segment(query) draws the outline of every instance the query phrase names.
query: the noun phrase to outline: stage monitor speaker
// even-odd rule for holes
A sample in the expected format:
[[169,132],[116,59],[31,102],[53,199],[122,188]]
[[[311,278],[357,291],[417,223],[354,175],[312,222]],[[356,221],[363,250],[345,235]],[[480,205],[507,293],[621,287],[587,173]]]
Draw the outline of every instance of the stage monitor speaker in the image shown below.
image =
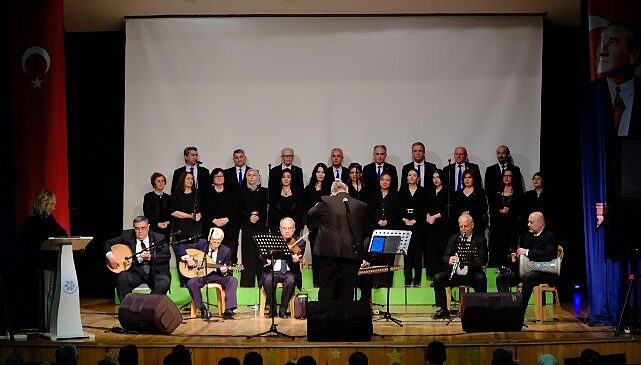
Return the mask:
[[154,294],[144,295],[131,293],[126,296],[119,307],[118,316],[121,325],[125,330],[134,332],[170,334],[182,323],[182,316],[176,305],[165,295]]
[[510,332],[521,331],[524,320],[521,305],[521,293],[470,293],[464,295],[461,320],[462,328],[465,332],[490,332],[499,331]]
[[361,342],[370,341],[373,334],[373,329],[370,302],[342,302],[334,301],[327,303],[322,303],[309,301],[307,308],[307,339],[311,342],[338,342],[342,341],[349,342]]

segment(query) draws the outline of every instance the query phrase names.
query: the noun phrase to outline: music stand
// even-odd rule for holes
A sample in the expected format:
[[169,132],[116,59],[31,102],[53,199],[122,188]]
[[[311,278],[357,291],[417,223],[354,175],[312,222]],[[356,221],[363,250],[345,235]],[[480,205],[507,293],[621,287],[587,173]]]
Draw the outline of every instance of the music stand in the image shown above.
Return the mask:
[[274,333],[276,337],[283,336],[294,340],[294,337],[286,334],[277,330],[277,326],[275,323],[275,315],[274,307],[276,307],[276,289],[277,285],[274,279],[274,264],[276,259],[284,259],[288,258],[291,252],[284,239],[281,235],[259,234],[253,236],[256,242],[260,252],[263,257],[270,257],[271,262],[270,267],[270,271],[272,287],[270,310],[271,324],[269,330],[247,337],[249,339],[266,335],[272,333]]
[[[413,232],[406,230],[381,230],[383,229],[373,231],[370,241],[369,250],[370,254],[374,254],[403,255],[407,254],[409,243]],[[383,319],[387,321],[391,321],[402,327],[402,321],[391,316],[389,311],[390,305],[390,286],[387,287],[386,310],[382,318],[376,319],[376,321]],[[386,273],[392,272],[390,264],[388,262]]]
[[82,251],[94,237],[50,237],[41,246],[40,250],[57,250],[59,253],[58,257],[56,285],[49,326],[49,332],[41,335],[55,341],[60,339],[79,338],[84,338],[95,339],[94,334],[83,332],[80,311],[79,288],[73,257],[73,251]]

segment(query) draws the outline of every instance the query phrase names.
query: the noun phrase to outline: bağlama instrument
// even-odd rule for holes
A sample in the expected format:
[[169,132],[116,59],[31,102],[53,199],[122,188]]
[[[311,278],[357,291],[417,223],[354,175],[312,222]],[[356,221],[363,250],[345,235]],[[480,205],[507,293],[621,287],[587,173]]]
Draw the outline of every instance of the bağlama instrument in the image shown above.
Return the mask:
[[400,265],[394,265],[390,266],[384,265],[374,265],[376,266],[371,266],[363,268],[359,268],[358,275],[365,275],[381,273],[395,271],[403,269],[404,268]]
[[558,257],[550,261],[542,262],[531,261],[527,256],[521,255],[519,258],[519,272],[521,277],[526,273],[533,271],[555,274],[556,275],[560,275],[561,263],[561,258]]

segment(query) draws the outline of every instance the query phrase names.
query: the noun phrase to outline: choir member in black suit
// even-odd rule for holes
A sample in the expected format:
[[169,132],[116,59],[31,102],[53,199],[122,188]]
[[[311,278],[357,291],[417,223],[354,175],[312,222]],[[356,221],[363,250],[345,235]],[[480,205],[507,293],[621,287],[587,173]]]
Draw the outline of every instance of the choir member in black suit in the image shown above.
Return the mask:
[[[448,269],[437,274],[434,279],[434,287],[436,306],[440,308],[432,317],[435,319],[440,319],[449,318],[450,313],[447,307],[446,298],[446,287],[451,287],[461,285],[469,285],[473,287],[475,293],[483,293],[487,292],[487,279],[483,267],[487,261],[487,243],[484,235],[476,233],[474,220],[469,214],[463,214],[458,218],[459,234],[455,234],[450,237],[448,244],[443,256],[443,261],[449,265]],[[458,263],[458,269],[454,266]]]
[[178,181],[178,186],[174,192],[171,201],[170,207],[172,220],[173,234],[178,240],[201,235],[202,219],[202,214],[200,210],[200,203],[202,199],[202,192],[193,188],[194,182],[194,178],[192,174],[188,172],[183,172]]
[[[371,191],[370,199],[368,205],[368,213],[371,224],[374,230],[379,229],[399,229],[401,217],[400,212],[400,203],[397,191],[393,190],[391,186],[392,177],[389,171],[383,171],[380,178],[379,184],[379,188]],[[389,273],[377,274],[373,276],[373,285],[380,287],[388,287],[392,286],[393,272]],[[393,265],[395,256],[390,254],[380,254],[372,257],[371,263],[374,265]]]
[[108,266],[113,269],[119,268],[122,264],[111,251],[111,247],[116,244],[127,244],[133,254],[137,253],[132,261],[132,266],[127,270],[122,271],[117,274],[117,290],[121,301],[135,288],[145,282],[151,289],[152,294],[166,294],[170,287],[171,277],[169,269],[169,261],[171,256],[168,244],[164,235],[150,231],[148,218],[141,216],[136,216],[133,221],[133,229],[123,230],[120,235],[105,241],[103,246],[106,256]]
[[151,230],[162,234],[169,238],[171,232],[171,210],[170,208],[171,196],[163,192],[166,186],[166,178],[161,172],[154,172],[151,176],[151,183],[153,190],[144,195],[143,204],[143,213],[149,220]]
[[407,254],[404,257],[404,268],[405,286],[419,287],[421,282],[423,263],[423,255],[425,251],[425,229],[426,224],[425,219],[427,204],[427,199],[424,188],[418,185],[418,172],[413,169],[409,169],[404,179],[406,182],[399,191],[400,209],[401,222],[400,225],[401,229],[408,230],[412,232]]
[[349,180],[346,184],[348,187],[348,192],[351,197],[358,200],[362,201],[366,203],[369,201],[369,187],[365,185],[364,180],[362,176],[362,168],[360,164],[356,163],[351,163],[349,166]]
[[[25,324],[29,327],[36,327],[47,332],[49,325],[49,315],[54,296],[58,257],[58,251],[40,250],[41,245],[50,237],[56,237],[69,236],[65,229],[58,223],[53,215],[57,201],[55,193],[47,189],[42,189],[34,199],[31,214],[24,223],[21,233],[20,238],[24,248],[23,255],[23,262],[18,264],[19,267],[32,268],[24,274],[25,302],[24,315]],[[9,293],[3,293],[6,298]]]
[[346,185],[340,181],[334,181],[331,186],[331,196],[322,196],[320,201],[308,211],[310,218],[319,220],[318,241],[315,248],[315,257],[314,266],[319,266],[320,276],[320,287],[318,295],[319,302],[325,302],[333,300],[351,301],[354,296],[354,289],[356,282],[358,268],[364,257],[363,241],[365,233],[369,231],[366,204],[349,196]]
[[459,216],[463,214],[469,214],[474,219],[474,232],[484,236],[487,225],[486,217],[488,210],[487,196],[484,190],[475,183],[478,176],[478,170],[466,170],[463,174],[463,188],[454,194],[453,203],[455,216]]
[[267,234],[267,188],[261,187],[261,179],[258,170],[249,168],[247,171],[246,178],[247,182],[245,187],[241,191],[241,201],[240,208],[242,239],[241,251],[244,269],[241,273],[240,287],[255,287],[256,281],[260,281],[262,273],[259,257],[260,253],[256,242],[253,237],[255,234]]
[[233,151],[232,157],[234,164],[234,166],[224,170],[225,183],[225,187],[229,189],[234,189],[238,191],[245,187],[247,182],[246,175],[250,167],[246,165],[246,160],[247,160],[245,152],[243,149],[237,149]]
[[[297,191],[292,187],[292,173],[288,168],[282,171],[278,190],[270,191],[269,215],[268,226],[272,234],[277,234],[280,230],[280,220],[286,217],[292,218],[295,222],[296,227],[301,227],[303,224],[303,190]],[[300,228],[296,228],[295,237],[300,235]]]
[[[314,253],[315,244],[320,225],[320,218],[311,217],[307,214],[312,207],[321,200],[322,196],[329,195],[333,180],[329,168],[323,163],[317,163],[312,171],[312,175],[308,184],[304,190],[304,212],[307,217],[307,227],[309,231],[309,239],[312,251],[312,263],[318,263],[318,258]],[[318,286],[319,282],[319,278],[320,266],[312,264],[312,269],[314,286]]]
[[512,171],[513,175],[513,184],[514,191],[520,194],[524,194],[524,184],[521,172],[519,167],[513,164],[513,160],[508,146],[504,145],[501,145],[496,148],[497,163],[487,167],[485,173],[484,181],[485,183],[485,190],[488,195],[490,195],[501,190],[502,179],[504,170],[509,167]]
[[181,188],[179,180],[183,172],[190,172],[195,178],[193,189],[205,189],[211,182],[209,170],[201,165],[197,148],[193,146],[189,146],[184,149],[184,154],[185,166],[176,169],[173,174],[171,191],[172,195],[176,189]]
[[[396,191],[398,190],[398,179],[397,170],[395,166],[386,162],[385,162],[387,155],[387,150],[385,145],[375,145],[373,151],[374,162],[368,164],[363,167],[363,178],[367,186],[374,187],[378,187],[382,172],[388,172],[391,179],[389,189]],[[376,191],[376,188],[372,189]]]
[[239,216],[240,208],[238,195],[239,195],[238,189],[225,187],[225,180],[223,168],[216,168],[212,170],[213,183],[204,193],[204,200],[202,206],[203,221],[202,236],[206,236],[212,227],[217,227],[223,230],[224,236],[222,244],[230,248],[231,252],[231,259],[233,264],[237,263],[238,238],[240,227]]
[[413,169],[417,171],[419,177],[417,184],[427,190],[434,188],[432,181],[432,175],[436,169],[436,165],[425,160],[425,145],[421,142],[415,142],[412,146],[412,155],[413,161],[403,166],[401,176],[402,178],[399,186],[402,188],[408,183],[405,179],[409,170]]
[[285,319],[287,316],[289,301],[294,293],[295,288],[302,289],[302,275],[300,265],[302,263],[306,245],[306,240],[296,240],[294,235],[295,229],[295,223],[293,219],[289,217],[285,217],[279,221],[279,233],[290,247],[292,253],[285,259],[276,259],[272,267],[271,258],[261,256],[261,259],[264,264],[263,269],[263,274],[258,286],[265,288],[267,302],[270,306],[270,316],[276,317],[276,306],[273,301],[274,297],[274,285],[281,282],[283,286],[281,297],[281,303],[278,312],[278,316]]
[[482,188],[483,184],[482,185],[480,170],[477,164],[468,161],[468,154],[466,148],[462,146],[457,146],[454,151],[454,164],[449,164],[443,168],[444,174],[442,178],[445,188],[446,186],[452,196],[455,192],[463,188],[463,183],[462,178],[464,170],[472,170],[476,171],[476,176],[478,176],[474,183],[475,187]]
[[509,165],[504,171],[501,191],[493,193],[488,197],[490,216],[489,257],[488,267],[498,267],[507,266],[507,260],[510,250],[516,243],[521,232],[520,226],[523,209],[523,195],[513,184],[513,171]]
[[445,250],[448,240],[450,227],[449,223],[447,204],[447,190],[443,185],[441,178],[443,171],[438,169],[432,174],[432,181],[434,185],[434,190],[427,192],[427,210],[426,219],[427,227],[426,231],[427,238],[427,242],[424,259],[427,270],[427,276],[431,278],[441,271],[445,269],[445,265],[442,260],[442,256]]
[[[289,170],[291,177],[291,189],[296,193],[301,194],[304,188],[303,173],[302,169],[299,166],[293,165],[294,157],[294,149],[288,147],[281,149],[281,157],[282,163],[270,169],[268,186],[271,196],[279,194],[281,182],[281,178],[284,170]],[[278,222],[276,222],[275,227],[278,227]],[[298,226],[296,227],[302,228],[302,226]]]
[[214,227],[208,232],[207,239],[201,239],[194,243],[187,243],[179,244],[176,250],[176,255],[189,267],[197,267],[198,263],[193,258],[187,254],[187,249],[197,249],[210,257],[212,262],[222,266],[217,268],[211,268],[204,277],[194,277],[189,279],[186,284],[196,308],[200,309],[201,318],[208,320],[212,317],[208,309],[203,303],[201,290],[207,283],[215,283],[219,284],[223,287],[225,294],[225,308],[223,314],[223,319],[233,319],[234,314],[233,310],[237,308],[237,291],[238,283],[228,266],[232,264],[232,258],[230,249],[226,246],[220,244],[224,241],[224,232],[220,228]]
[[545,218],[541,212],[534,212],[529,214],[528,219],[528,231],[521,236],[517,249],[510,255],[511,261],[511,270],[504,271],[497,276],[496,281],[497,290],[500,292],[509,292],[511,286],[515,286],[520,282],[523,284],[521,288],[523,312],[525,312],[534,286],[543,283],[547,283],[551,286],[557,287],[559,278],[556,274],[538,271],[530,271],[520,277],[518,266],[518,261],[521,256],[526,256],[530,261],[539,262],[545,262],[550,261],[557,257],[557,252],[559,240],[556,234],[546,228]]
[[330,157],[331,165],[329,169],[332,175],[334,180],[342,181],[347,184],[349,180],[349,169],[342,165],[344,157],[343,152],[341,148],[333,148],[331,152]]

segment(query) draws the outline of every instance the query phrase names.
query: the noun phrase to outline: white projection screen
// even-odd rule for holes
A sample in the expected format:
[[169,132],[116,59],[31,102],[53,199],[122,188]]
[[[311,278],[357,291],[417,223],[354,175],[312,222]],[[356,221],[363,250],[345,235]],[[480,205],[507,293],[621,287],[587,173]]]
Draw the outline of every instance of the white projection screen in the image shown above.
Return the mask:
[[421,140],[427,147],[427,159],[440,167],[446,165],[456,145],[467,146],[470,161],[478,163],[482,169],[496,162],[495,149],[500,144],[509,145],[516,164],[521,167],[528,188],[531,175],[538,170],[541,115],[541,83],[543,18],[538,16],[348,16],[132,18],[126,20],[125,142],[123,227],[130,227],[132,218],[142,212],[143,193],[151,190],[150,177],[154,171],[163,172],[170,183],[173,170],[184,164],[183,148],[196,145],[207,169],[232,166],[232,151],[239,147],[246,151],[249,165],[259,169],[265,183],[268,164],[280,164],[280,149],[286,146],[295,148],[295,164],[303,167],[306,184],[315,163],[328,161],[332,147],[341,147],[345,154],[345,166],[351,162],[371,163],[373,145],[386,144],[389,162],[396,165],[398,170],[411,159],[411,143]]

